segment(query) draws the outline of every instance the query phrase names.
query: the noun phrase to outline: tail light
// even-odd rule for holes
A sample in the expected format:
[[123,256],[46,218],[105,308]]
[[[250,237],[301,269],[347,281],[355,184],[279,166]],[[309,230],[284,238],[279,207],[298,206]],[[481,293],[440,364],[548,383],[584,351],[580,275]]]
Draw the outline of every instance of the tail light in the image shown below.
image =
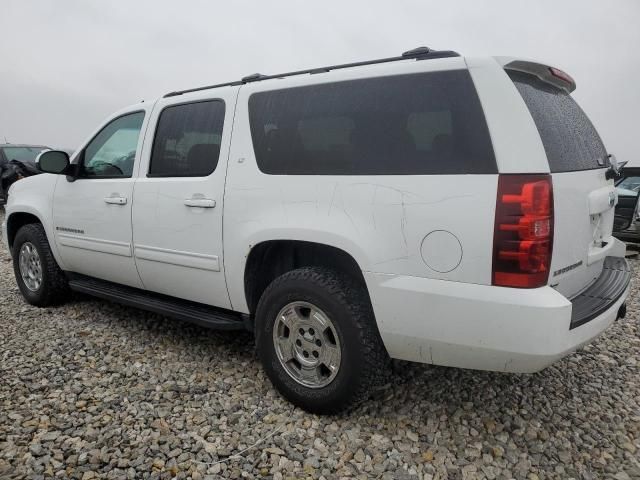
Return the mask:
[[494,232],[492,285],[525,288],[533,288],[546,285],[551,261],[553,241],[553,197],[551,176],[543,174],[537,175],[499,175]]

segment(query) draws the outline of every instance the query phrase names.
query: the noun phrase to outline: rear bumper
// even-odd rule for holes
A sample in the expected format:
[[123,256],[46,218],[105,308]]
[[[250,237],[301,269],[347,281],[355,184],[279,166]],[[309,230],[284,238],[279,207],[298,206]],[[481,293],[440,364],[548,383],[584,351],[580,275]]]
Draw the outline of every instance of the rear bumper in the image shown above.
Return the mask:
[[527,290],[451,282],[423,278],[370,273],[365,274],[380,332],[391,358],[456,367],[511,372],[534,372],[542,369],[594,339],[616,320],[618,312],[629,294],[629,280],[622,286],[622,290],[594,315],[579,326],[571,328],[573,303],[550,286]]
[[596,318],[607,311],[624,293],[628,288],[631,277],[631,273],[629,265],[626,259],[621,257],[606,257],[604,263],[602,272],[598,279],[594,282],[585,290],[571,299],[572,305],[572,314],[570,328],[574,329]]

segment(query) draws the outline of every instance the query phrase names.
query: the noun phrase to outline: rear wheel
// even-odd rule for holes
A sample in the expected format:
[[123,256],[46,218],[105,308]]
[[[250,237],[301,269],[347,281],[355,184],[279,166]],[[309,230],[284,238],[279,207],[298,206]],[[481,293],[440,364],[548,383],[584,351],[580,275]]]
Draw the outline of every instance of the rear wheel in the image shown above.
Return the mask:
[[278,390],[291,402],[313,413],[335,413],[365,398],[371,390],[384,382],[389,370],[390,361],[379,334],[366,290],[350,277],[326,268],[308,267],[288,272],[272,282],[261,297],[256,313],[256,338],[258,353],[269,377]]
[[341,364],[342,351],[338,333],[330,317],[314,304],[308,302],[296,301],[285,305],[277,315],[273,332],[273,340],[276,355],[280,361],[281,365],[289,376],[302,385],[311,388],[321,388],[327,386],[338,374]]
[[58,304],[66,300],[69,291],[66,277],[57,264],[51,250],[43,227],[39,224],[27,224],[20,228],[16,235],[12,248],[14,272],[18,286],[23,296],[30,304],[42,307]]

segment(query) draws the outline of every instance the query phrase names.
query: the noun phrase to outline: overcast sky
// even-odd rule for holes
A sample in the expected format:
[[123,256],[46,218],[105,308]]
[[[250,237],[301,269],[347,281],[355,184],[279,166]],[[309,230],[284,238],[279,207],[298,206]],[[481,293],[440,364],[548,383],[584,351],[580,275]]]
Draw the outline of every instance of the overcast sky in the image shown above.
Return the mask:
[[38,143],[75,149],[109,113],[144,99],[148,101],[171,90],[233,80],[254,72],[269,73],[395,55],[419,45],[455,50],[465,55],[502,55],[532,57],[564,69],[576,79],[578,87],[574,94],[600,132],[609,151],[640,166],[640,86],[640,0],[625,0],[465,1],[364,1],[278,1],[48,0],[0,0],[0,143],[6,137],[10,142]]

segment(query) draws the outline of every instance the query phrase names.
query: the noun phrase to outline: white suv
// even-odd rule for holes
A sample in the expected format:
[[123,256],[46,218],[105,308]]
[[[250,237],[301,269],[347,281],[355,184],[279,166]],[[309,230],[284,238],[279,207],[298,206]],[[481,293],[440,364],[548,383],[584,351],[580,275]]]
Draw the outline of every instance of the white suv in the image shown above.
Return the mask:
[[570,95],[576,84],[565,72],[538,63],[510,58],[464,58],[455,53],[421,48],[396,57],[269,76],[255,74],[236,82],[170,93],[154,102],[137,104],[110,117],[70,159],[64,152],[49,151],[39,156],[40,169],[57,175],[40,175],[13,184],[2,233],[12,253],[18,285],[27,301],[40,307],[62,302],[70,289],[216,328],[254,330],[260,359],[274,384],[292,402],[316,413],[335,412],[362,398],[387,377],[391,358],[456,367],[534,373],[593,339],[624,313],[631,278],[623,244],[611,236],[616,197],[613,179],[617,170],[590,121]]

